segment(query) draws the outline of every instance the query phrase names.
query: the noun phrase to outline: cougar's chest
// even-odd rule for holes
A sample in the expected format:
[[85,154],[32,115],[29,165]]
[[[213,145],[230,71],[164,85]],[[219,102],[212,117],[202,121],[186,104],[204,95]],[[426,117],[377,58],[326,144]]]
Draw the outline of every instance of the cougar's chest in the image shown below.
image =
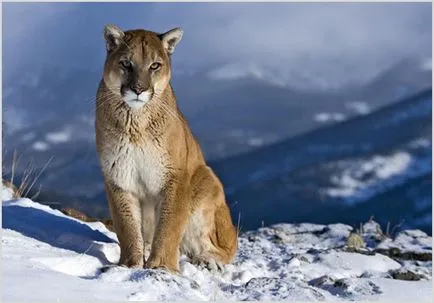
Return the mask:
[[151,143],[138,146],[130,143],[124,144],[119,142],[113,152],[109,160],[109,173],[114,183],[123,189],[134,193],[140,196],[149,194],[154,195],[158,194],[163,186],[165,171],[165,156],[162,150]]

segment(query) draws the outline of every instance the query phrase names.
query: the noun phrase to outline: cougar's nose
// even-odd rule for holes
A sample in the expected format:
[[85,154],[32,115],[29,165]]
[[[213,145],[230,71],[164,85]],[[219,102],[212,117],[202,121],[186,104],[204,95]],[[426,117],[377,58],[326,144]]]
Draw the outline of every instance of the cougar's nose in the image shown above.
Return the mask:
[[142,87],[136,86],[131,86],[130,89],[135,93],[138,95],[139,95],[143,92],[147,90],[146,89]]

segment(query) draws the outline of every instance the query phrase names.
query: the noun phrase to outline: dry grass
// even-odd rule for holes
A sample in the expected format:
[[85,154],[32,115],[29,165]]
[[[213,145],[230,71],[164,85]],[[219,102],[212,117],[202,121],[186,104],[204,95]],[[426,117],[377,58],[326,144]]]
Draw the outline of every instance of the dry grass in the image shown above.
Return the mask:
[[60,211],[64,214],[68,216],[72,217],[84,222],[100,222],[104,224],[107,228],[109,230],[113,232],[115,232],[113,222],[111,219],[99,219],[91,217],[80,211],[76,209],[71,208],[67,207],[69,208],[62,208]]
[[[376,234],[379,239],[383,239],[388,238],[392,239],[396,236],[397,230],[397,229],[403,225],[404,221],[404,220],[399,223],[392,226],[390,221],[388,221],[386,227],[385,231],[384,232],[379,223],[376,227]],[[359,227],[360,228],[354,230],[356,234],[361,235],[365,234],[365,231],[363,227],[364,223],[360,222]],[[369,220],[366,221],[370,223],[374,221],[374,216],[370,216]]]
[[[28,197],[28,196],[42,174],[47,168],[53,159],[53,155],[38,172],[36,169],[32,158],[25,167],[21,175],[21,179],[17,181],[15,179],[16,175],[16,171],[19,164],[22,156],[18,156],[17,150],[14,150],[11,166],[10,177],[8,181],[4,174],[3,176],[4,184],[12,189],[14,194],[14,198],[24,197]],[[40,194],[41,188],[40,184],[39,187],[35,194],[28,198],[35,199]],[[4,172],[4,166],[3,169]]]
[[241,213],[239,212],[238,216],[237,231],[237,240],[241,231],[240,223]]

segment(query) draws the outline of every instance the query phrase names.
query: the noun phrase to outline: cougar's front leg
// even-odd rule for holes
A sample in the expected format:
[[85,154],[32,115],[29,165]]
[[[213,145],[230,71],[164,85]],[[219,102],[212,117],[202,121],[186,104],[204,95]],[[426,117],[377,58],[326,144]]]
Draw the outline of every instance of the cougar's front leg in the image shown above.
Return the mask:
[[116,233],[120,244],[121,253],[120,256],[119,265],[130,267],[137,267],[142,268],[144,264],[143,240],[141,230],[141,214],[139,200],[132,194],[125,191],[118,187],[114,186],[106,185],[106,189],[110,208]]
[[161,204],[157,211],[156,216],[157,223],[152,245],[150,256],[146,263],[146,267],[151,268],[165,268],[174,272],[179,272],[179,263],[180,245],[190,214],[190,206],[187,199],[186,188],[180,184],[173,182],[163,192]]

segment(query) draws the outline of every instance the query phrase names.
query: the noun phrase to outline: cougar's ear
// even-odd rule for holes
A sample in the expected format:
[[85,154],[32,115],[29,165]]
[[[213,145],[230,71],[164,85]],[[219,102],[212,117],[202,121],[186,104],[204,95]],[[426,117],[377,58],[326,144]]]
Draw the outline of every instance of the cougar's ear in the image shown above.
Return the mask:
[[124,33],[120,28],[114,25],[109,24],[105,26],[104,31],[104,37],[106,41],[106,48],[109,52],[117,48],[120,44],[125,34]]
[[182,38],[183,34],[183,30],[180,28],[175,28],[173,29],[160,35],[160,40],[161,38],[164,47],[168,53],[169,55],[173,53],[175,49],[176,46]]

